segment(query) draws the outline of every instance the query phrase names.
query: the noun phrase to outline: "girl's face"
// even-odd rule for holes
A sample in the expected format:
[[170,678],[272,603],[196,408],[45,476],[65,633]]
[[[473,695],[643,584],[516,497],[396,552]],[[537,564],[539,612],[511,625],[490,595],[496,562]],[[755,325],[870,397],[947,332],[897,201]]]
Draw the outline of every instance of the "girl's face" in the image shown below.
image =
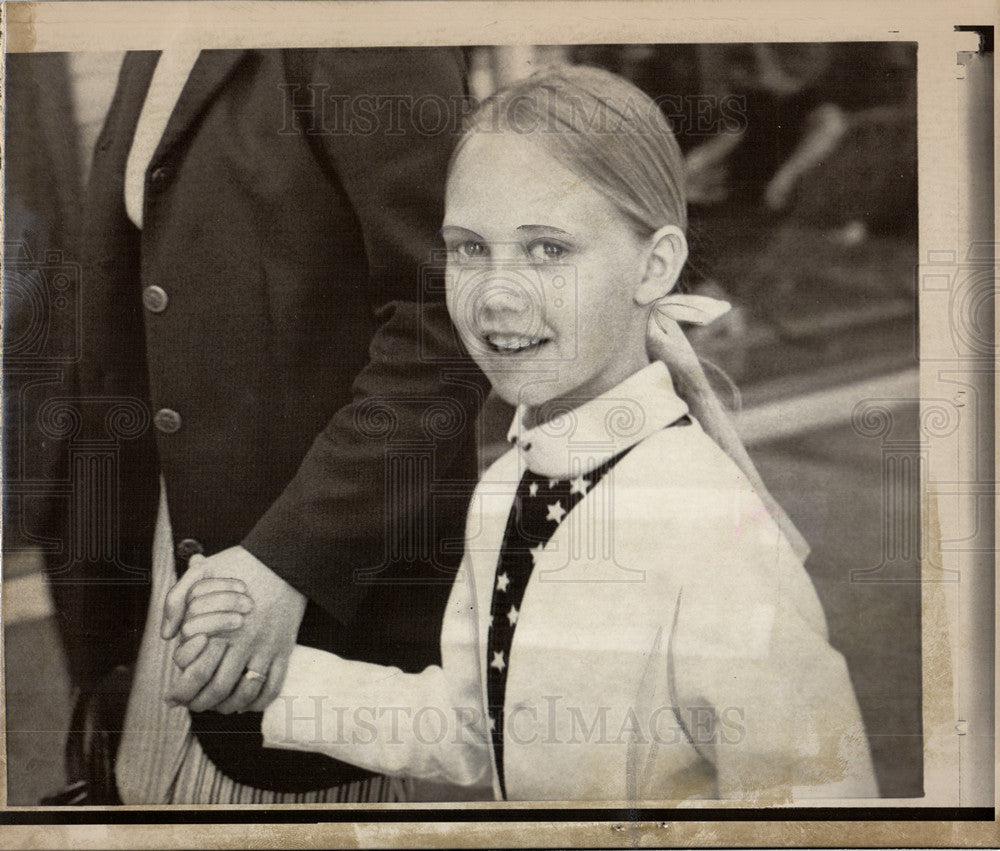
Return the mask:
[[449,312],[468,350],[505,402],[535,408],[554,399],[574,407],[605,392],[646,365],[645,330],[648,311],[633,298],[649,259],[649,246],[610,201],[530,141],[514,133],[475,132],[466,142],[454,163],[447,187],[443,236],[447,249],[447,297]]

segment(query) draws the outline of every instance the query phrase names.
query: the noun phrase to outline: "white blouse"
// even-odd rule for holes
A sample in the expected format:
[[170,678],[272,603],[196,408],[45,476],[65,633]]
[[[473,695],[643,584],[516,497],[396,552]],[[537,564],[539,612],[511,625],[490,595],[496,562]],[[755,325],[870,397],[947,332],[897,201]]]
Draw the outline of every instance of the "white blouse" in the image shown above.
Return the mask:
[[486,645],[499,550],[515,492],[526,467],[541,475],[566,479],[586,473],[629,446],[633,447],[564,518],[537,558],[521,607],[511,649],[505,697],[504,771],[507,796],[513,800],[658,802],[711,797],[775,805],[809,797],[857,797],[877,795],[867,740],[844,660],[828,643],[823,612],[804,568],[736,466],[696,424],[667,428],[687,412],[663,364],[655,363],[565,417],[528,431],[516,420],[510,436],[517,445],[485,473],[470,504],[465,553],[445,614],[441,642],[442,663],[416,674],[349,660],[302,646],[294,648],[281,695],[264,713],[263,732],[266,746],[317,751],[372,770],[467,785],[490,784],[498,798],[500,790],[486,718]]

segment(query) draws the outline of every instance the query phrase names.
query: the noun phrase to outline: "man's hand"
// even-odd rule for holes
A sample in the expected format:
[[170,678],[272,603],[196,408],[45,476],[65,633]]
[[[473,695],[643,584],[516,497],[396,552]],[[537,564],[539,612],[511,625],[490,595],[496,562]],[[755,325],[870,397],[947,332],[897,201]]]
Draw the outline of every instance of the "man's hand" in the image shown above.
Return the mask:
[[[186,706],[193,711],[213,710],[219,712],[262,711],[279,693],[284,677],[288,658],[294,646],[305,608],[306,598],[242,547],[236,546],[208,558],[193,556],[187,571],[169,592],[165,601],[162,636],[168,640],[177,634],[185,620],[190,593],[194,585],[204,580],[239,580],[253,603],[252,611],[240,614],[242,625],[209,637],[199,654],[188,662],[168,693],[167,699]],[[232,602],[225,595],[234,589],[219,587],[220,610]],[[201,603],[205,614],[213,610],[212,606]],[[211,601],[212,594],[198,599]],[[250,672],[264,677],[247,676]]]

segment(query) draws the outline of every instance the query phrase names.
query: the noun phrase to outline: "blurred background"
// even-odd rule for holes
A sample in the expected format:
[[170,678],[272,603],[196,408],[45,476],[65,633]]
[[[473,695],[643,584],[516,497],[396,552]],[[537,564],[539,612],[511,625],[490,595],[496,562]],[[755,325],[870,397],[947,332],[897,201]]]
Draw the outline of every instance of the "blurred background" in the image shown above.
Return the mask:
[[[672,124],[688,165],[691,258],[683,284],[691,291],[727,298],[735,307],[726,317],[691,334],[770,489],[813,548],[807,566],[826,610],[832,641],[847,660],[868,732],[883,797],[914,797],[922,795],[919,460],[916,298],[917,233],[916,46],[907,43],[712,44],[467,47],[471,93],[478,98],[551,62],[580,62],[604,67],[628,77],[657,101]],[[86,666],[87,648],[63,646],[58,615],[74,602],[70,585],[45,571],[45,559],[60,543],[46,536],[53,484],[59,477],[52,446],[35,424],[38,407],[58,384],[75,348],[72,326],[76,243],[91,152],[110,102],[122,53],[7,55],[5,161],[3,604],[8,805],[32,805],[64,784],[63,750],[78,672]],[[483,413],[488,457],[508,427],[511,411],[493,400]],[[461,798],[455,790],[426,786],[419,791],[426,800]],[[886,426],[872,427],[873,411]]]

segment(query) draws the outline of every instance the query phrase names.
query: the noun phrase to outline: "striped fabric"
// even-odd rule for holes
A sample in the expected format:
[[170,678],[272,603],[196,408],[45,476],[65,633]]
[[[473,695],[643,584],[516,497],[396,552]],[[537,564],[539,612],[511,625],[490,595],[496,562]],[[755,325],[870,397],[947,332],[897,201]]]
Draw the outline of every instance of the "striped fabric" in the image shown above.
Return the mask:
[[336,787],[299,793],[277,792],[250,787],[236,782],[220,772],[204,754],[194,736],[188,734],[186,751],[182,760],[180,770],[174,780],[166,802],[173,804],[288,804],[396,802],[406,800],[404,780],[380,776]]
[[177,804],[275,804],[395,802],[408,800],[407,782],[396,778],[376,777],[331,788],[299,793],[280,792],[258,789],[235,782],[218,770],[205,755],[190,728],[188,711],[183,707],[169,707],[164,700],[175,669],[172,658],[178,640],[163,641],[159,634],[165,596],[176,579],[171,531],[163,483],[153,549],[152,584],[150,608],[136,669],[116,765],[116,778],[123,803],[138,805]]

